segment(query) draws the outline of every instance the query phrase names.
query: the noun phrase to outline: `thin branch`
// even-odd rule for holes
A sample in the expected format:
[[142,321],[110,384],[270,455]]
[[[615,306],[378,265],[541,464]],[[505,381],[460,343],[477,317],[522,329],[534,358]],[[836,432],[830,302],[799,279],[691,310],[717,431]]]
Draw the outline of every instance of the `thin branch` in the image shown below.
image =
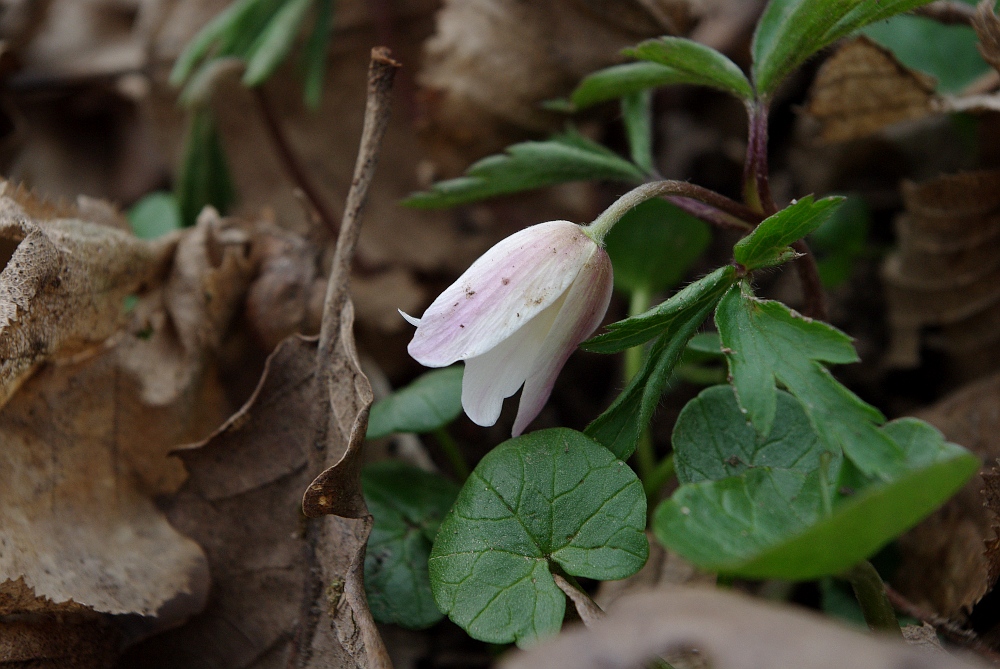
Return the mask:
[[752,229],[752,223],[759,222],[760,216],[756,214],[749,222],[741,218],[734,216],[702,202],[690,198],[674,196],[664,198],[687,213],[703,221],[719,228],[747,232]]
[[801,255],[795,261],[796,269],[802,285],[805,305],[803,311],[805,316],[821,320],[828,320],[828,312],[826,296],[819,274],[817,263],[805,240],[803,239],[792,244],[792,248]]
[[952,0],[938,0],[913,10],[914,14],[925,17],[946,25],[971,25],[976,13],[976,7],[964,3]]
[[338,234],[337,218],[332,207],[328,204],[320,191],[309,177],[308,173],[295,153],[283,129],[279,118],[262,87],[257,87],[253,90],[265,124],[275,149],[289,177],[303,193],[323,223],[335,238]]
[[889,633],[901,637],[902,633],[893,608],[886,594],[886,588],[878,572],[869,561],[863,560],[845,572],[842,576],[850,582],[867,624],[872,631]]
[[389,48],[376,46],[372,51],[369,69],[367,101],[361,140],[351,185],[346,202],[325,297],[319,345],[319,356],[329,351],[338,334],[332,331],[340,321],[340,313],[347,297],[351,264],[360,231],[361,215],[374,174],[382,140],[389,122],[392,83],[397,69],[401,65],[391,58]]

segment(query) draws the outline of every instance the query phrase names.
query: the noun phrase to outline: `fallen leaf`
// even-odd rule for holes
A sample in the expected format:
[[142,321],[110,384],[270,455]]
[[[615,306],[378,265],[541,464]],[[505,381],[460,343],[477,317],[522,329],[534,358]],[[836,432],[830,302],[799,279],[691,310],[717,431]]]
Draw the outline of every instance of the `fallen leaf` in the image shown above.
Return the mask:
[[934,98],[935,83],[933,78],[903,66],[889,50],[862,36],[845,43],[822,64],[812,85],[809,101],[805,109],[806,113],[818,120],[820,125],[819,135],[823,142],[836,142],[866,137],[891,124],[906,120],[921,118],[932,113],[931,103]]
[[573,604],[580,619],[585,625],[589,626],[603,618],[606,615],[599,605],[584,592],[574,586],[562,576],[554,572],[553,577],[554,582]]
[[938,638],[936,629],[931,625],[924,623],[920,625],[906,625],[901,628],[903,637],[907,644],[915,647],[925,653],[936,656],[944,655],[945,651],[942,646]]
[[996,69],[1000,70],[1000,19],[994,11],[995,3],[985,0],[979,3],[972,25],[979,39],[978,49],[985,60]]
[[853,631],[806,610],[754,599],[739,594],[709,589],[672,587],[656,589],[627,596],[609,610],[607,617],[586,628],[575,627],[526,651],[518,651],[507,656],[500,666],[504,669],[527,669],[537,667],[549,669],[610,669],[642,666],[656,657],[683,649],[696,648],[715,669],[756,669],[764,666],[776,669],[832,669],[847,666],[859,669],[889,669],[897,667],[957,669],[986,666],[945,655],[929,656],[902,643]]
[[702,572],[675,553],[666,549],[650,535],[649,540],[649,557],[640,571],[628,578],[615,581],[605,581],[601,583],[595,596],[596,603],[606,610],[623,596],[665,585],[710,586],[716,583],[716,575]]
[[[899,249],[887,258],[882,269],[886,289],[892,338],[887,363],[893,366],[904,367],[915,366],[919,361],[920,342],[946,353],[958,378],[976,378],[998,367],[1000,360],[994,353],[1000,319],[1000,253],[995,242],[1000,236],[1000,171],[978,171],[942,176],[920,183],[904,182],[902,190],[906,210],[897,220]],[[925,326],[941,326],[933,337],[919,335]]]
[[[898,540],[902,561],[893,579],[894,586],[914,603],[951,620],[963,620],[975,605],[991,588],[996,568],[984,554],[984,543],[993,538],[993,519],[984,507],[983,488],[989,490],[988,477],[975,476],[954,498]],[[949,441],[961,443],[987,463],[994,463],[1000,454],[1000,376],[995,375],[966,386],[916,414],[942,431]]]

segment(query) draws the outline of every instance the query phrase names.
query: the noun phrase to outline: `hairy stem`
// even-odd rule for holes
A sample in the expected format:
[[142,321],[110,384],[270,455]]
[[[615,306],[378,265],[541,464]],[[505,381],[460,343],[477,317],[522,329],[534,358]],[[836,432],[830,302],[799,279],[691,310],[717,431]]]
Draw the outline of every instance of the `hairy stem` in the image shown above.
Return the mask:
[[876,569],[868,560],[860,562],[843,574],[844,578],[850,582],[863,613],[866,622],[873,631],[889,632],[894,635],[901,636],[901,630],[893,608],[888,598],[884,584]]
[[[656,465],[656,458],[654,446],[648,425],[639,434],[635,455],[637,472],[640,480],[645,481],[652,473]],[[623,379],[626,384],[641,370],[645,351],[645,347],[640,345],[626,350],[623,374]],[[652,295],[648,289],[639,289],[632,292],[627,316],[632,317],[640,314],[649,309]]]
[[747,205],[752,209],[769,216],[778,211],[771,194],[769,182],[768,151],[768,108],[766,103],[758,102],[754,104],[748,104],[748,114],[749,118],[747,154],[744,169],[744,198]]
[[598,243],[602,244],[605,237],[619,220],[633,208],[645,201],[657,197],[674,196],[702,202],[738,220],[755,222],[760,220],[760,215],[742,204],[704,187],[681,181],[665,180],[643,184],[625,194],[613,203],[592,223],[583,229]]
[[655,466],[650,474],[643,482],[644,490],[647,497],[648,508],[651,508],[657,500],[656,496],[663,487],[676,474],[674,455],[670,454],[665,457]]

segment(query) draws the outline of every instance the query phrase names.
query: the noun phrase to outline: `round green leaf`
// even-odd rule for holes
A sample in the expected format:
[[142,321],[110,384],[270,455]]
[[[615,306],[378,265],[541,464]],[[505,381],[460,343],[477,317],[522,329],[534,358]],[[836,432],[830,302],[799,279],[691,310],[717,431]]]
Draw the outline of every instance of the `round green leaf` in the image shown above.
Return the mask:
[[644,533],[646,505],[641,484],[630,469],[599,444],[573,430],[558,428],[539,431],[505,442],[488,454],[471,474],[437,535],[429,562],[431,584],[438,607],[475,638],[492,643],[526,644],[559,631],[565,610],[565,597],[552,580],[551,569],[557,565],[571,575],[604,580],[625,578],[639,570],[648,556],[648,544]]
[[375,403],[371,409],[366,437],[370,439],[380,438],[396,432],[427,433],[449,424],[461,413],[461,390],[463,374],[463,366],[454,366],[425,373],[409,385]]
[[182,228],[180,210],[176,199],[173,194],[165,192],[154,192],[141,199],[128,211],[127,216],[133,232],[137,237],[144,239],[154,239]]
[[427,562],[437,528],[458,494],[458,485],[436,474],[424,471],[398,461],[388,461],[366,466],[362,473],[362,482],[365,499],[374,523],[368,542],[365,564],[365,583],[370,610],[377,621],[396,624],[413,629],[425,628],[437,622],[443,615],[435,605],[428,575]]
[[664,200],[655,199],[645,201],[626,214],[606,237],[606,246],[614,267],[614,279],[616,287],[626,292],[642,290],[652,293],[661,292],[679,283],[694,261],[704,252],[711,240],[711,235],[707,225]]

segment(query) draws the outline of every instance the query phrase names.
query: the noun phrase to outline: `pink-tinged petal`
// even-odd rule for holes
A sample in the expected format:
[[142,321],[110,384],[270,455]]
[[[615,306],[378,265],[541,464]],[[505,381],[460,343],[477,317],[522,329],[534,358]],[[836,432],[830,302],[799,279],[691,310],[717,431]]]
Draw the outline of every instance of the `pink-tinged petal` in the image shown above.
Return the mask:
[[418,318],[411,316],[400,309],[397,310],[404,320],[415,327],[419,327],[421,320]]
[[441,367],[488,352],[562,296],[582,267],[598,250],[597,245],[575,224],[565,221],[553,221],[529,227],[499,242],[481,257],[431,304],[420,319],[420,325],[408,347],[411,356],[426,367]]
[[611,298],[613,283],[613,274],[610,259],[602,248],[586,263],[567,292],[565,300],[537,356],[537,363],[526,379],[512,433],[514,437],[519,436],[541,411],[549,397],[559,373],[569,357],[583,340],[589,337],[599,326],[607,310]]
[[564,301],[559,299],[491,350],[466,360],[462,388],[462,403],[464,411],[474,423],[483,426],[493,426],[500,415],[504,399],[516,393],[537,363],[537,357]]

